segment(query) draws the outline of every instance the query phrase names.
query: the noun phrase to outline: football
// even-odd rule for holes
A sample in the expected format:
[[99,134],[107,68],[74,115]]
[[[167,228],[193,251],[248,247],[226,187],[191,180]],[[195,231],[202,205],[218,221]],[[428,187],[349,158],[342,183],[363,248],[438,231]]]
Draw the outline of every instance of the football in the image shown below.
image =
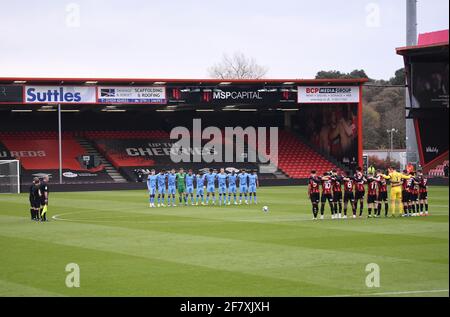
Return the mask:
[[264,206],[262,209],[263,212],[268,212],[269,210],[268,206]]

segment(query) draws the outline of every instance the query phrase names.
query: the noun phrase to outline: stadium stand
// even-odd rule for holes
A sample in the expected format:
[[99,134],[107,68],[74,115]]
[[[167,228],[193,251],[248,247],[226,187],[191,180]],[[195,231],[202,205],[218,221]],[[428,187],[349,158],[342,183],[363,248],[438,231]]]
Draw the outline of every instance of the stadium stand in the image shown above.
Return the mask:
[[[169,133],[163,130],[113,131],[69,131],[63,133],[63,170],[95,173],[106,172],[107,180],[103,176],[101,181],[123,181],[122,176],[131,181],[135,181],[135,169],[160,168],[170,168],[174,165],[170,159],[170,147],[173,142],[169,137]],[[0,142],[12,157],[20,157],[23,170],[33,172],[47,170],[54,171],[58,169],[58,148],[57,131],[28,131],[24,132],[0,132]],[[289,178],[300,179],[308,178],[311,169],[315,169],[320,173],[339,168],[316,151],[307,145],[292,132],[279,130],[279,155],[278,170]],[[94,154],[100,157],[99,165],[89,169],[83,166],[81,156]],[[244,162],[240,163],[227,164],[231,167],[239,169],[244,168],[250,170],[257,169],[257,164]],[[183,164],[187,168],[199,169],[206,168],[205,164]],[[225,143],[231,140],[226,140],[224,131],[222,132]],[[221,164],[212,164],[211,167],[220,167]],[[246,147],[246,151],[250,150]]]
[[445,176],[444,167],[449,164],[449,163],[448,159],[441,164],[430,170],[429,169],[428,176],[433,177],[443,177]]
[[[28,131],[24,132],[0,132],[0,140],[2,151],[2,157],[19,159],[22,170],[22,175],[29,178],[42,173],[53,175],[57,175],[59,168],[59,157],[57,132],[51,131]],[[92,166],[86,166],[82,157],[89,156],[89,154],[81,145],[75,137],[73,132],[64,132],[62,136],[63,155],[62,168],[67,182],[72,183],[87,182],[91,183],[102,182],[111,182],[114,180],[105,172],[103,164],[98,162]]]
[[279,168],[289,177],[297,179],[308,178],[312,169],[315,169],[320,174],[333,169],[340,170],[337,166],[327,160],[321,155],[305,144],[294,134],[287,131],[280,131],[279,138]]

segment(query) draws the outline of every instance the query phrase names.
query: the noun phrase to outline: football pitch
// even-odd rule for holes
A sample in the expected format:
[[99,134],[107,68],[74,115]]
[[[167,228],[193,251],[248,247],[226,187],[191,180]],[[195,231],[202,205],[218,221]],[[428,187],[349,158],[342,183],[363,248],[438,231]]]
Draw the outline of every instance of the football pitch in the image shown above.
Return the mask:
[[[449,296],[449,212],[448,187],[430,187],[430,217],[331,220],[328,205],[326,211],[327,221],[313,221],[305,187],[268,187],[259,189],[259,204],[246,206],[148,208],[147,191],[137,191],[50,193],[49,223],[31,222],[29,215],[28,195],[0,195],[0,296],[290,296]],[[66,286],[66,266],[69,262],[77,264],[80,271],[80,287],[70,288]],[[380,288],[367,288],[366,281],[368,264],[377,264],[380,271]],[[269,213],[261,212],[264,205],[269,206]]]

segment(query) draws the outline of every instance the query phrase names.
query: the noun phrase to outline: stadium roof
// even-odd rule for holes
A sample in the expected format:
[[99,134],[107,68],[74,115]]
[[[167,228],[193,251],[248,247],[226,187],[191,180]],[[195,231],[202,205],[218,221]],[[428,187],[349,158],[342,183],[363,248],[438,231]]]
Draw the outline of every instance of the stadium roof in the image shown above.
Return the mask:
[[449,41],[449,30],[444,30],[440,31],[433,32],[420,34],[418,40],[418,45],[397,48],[396,50],[398,55],[410,55],[421,54],[429,52],[444,51],[448,51]]
[[63,84],[76,85],[92,84],[99,85],[143,85],[141,84],[178,86],[182,85],[191,86],[234,85],[310,85],[318,84],[322,85],[345,84],[363,84],[369,80],[364,78],[344,79],[189,79],[145,78],[47,78],[25,77],[0,77],[0,84],[38,84],[59,85]]

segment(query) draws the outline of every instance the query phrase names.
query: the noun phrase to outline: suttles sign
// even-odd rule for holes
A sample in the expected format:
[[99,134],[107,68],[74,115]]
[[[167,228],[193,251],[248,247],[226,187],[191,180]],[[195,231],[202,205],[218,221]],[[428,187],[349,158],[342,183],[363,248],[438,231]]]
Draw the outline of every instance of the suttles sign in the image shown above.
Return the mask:
[[96,103],[96,87],[74,86],[25,86],[25,103],[47,103],[70,104],[92,103]]
[[138,103],[147,104],[167,104],[166,95],[166,91],[165,87],[118,87],[98,87],[97,92],[97,99],[99,103],[123,103],[140,104]]
[[298,103],[358,103],[360,100],[360,88],[357,86],[303,86],[298,88]]

